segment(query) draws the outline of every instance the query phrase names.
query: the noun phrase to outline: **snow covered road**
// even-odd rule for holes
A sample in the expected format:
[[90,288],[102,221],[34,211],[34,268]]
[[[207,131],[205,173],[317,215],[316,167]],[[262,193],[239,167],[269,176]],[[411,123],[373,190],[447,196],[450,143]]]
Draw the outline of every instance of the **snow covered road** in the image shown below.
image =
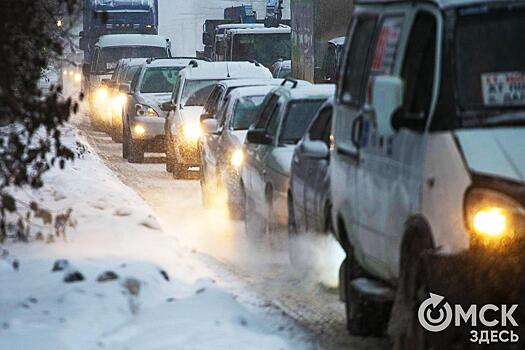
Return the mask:
[[[285,235],[263,240],[254,241],[245,235],[243,222],[231,222],[225,211],[219,204],[215,209],[204,209],[201,205],[199,181],[195,180],[175,180],[165,170],[162,155],[146,155],[146,164],[129,164],[121,158],[121,145],[113,142],[106,134],[92,131],[86,118],[76,118],[74,122],[109,168],[126,184],[138,193],[153,210],[164,231],[197,256],[201,262],[216,272],[221,278],[220,285],[247,303],[253,303],[254,298],[264,306],[281,310],[287,317],[291,317],[307,330],[309,342],[328,349],[375,349],[388,348],[385,339],[365,339],[348,336],[345,326],[344,304],[339,301],[337,290],[333,288],[337,278],[337,260],[332,266],[324,264],[313,274],[306,275],[295,270],[289,264]],[[340,255],[333,242],[317,241],[311,244],[330,251],[315,252],[322,259]]]

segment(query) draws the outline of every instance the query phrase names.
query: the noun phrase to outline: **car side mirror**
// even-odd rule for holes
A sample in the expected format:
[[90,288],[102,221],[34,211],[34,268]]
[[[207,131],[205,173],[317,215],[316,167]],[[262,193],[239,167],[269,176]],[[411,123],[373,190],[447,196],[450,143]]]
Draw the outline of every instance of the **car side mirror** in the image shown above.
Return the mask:
[[129,94],[131,92],[131,88],[129,84],[120,84],[119,87],[119,92],[120,92],[124,94]]
[[387,136],[393,134],[395,131],[392,125],[392,120],[395,113],[397,111],[403,106],[404,84],[401,78],[393,76],[377,76],[373,78],[371,90],[371,99],[370,103],[375,114],[377,124],[377,128],[380,135]]
[[206,119],[201,122],[204,133],[209,134],[213,134],[217,133],[219,125],[218,126],[218,121],[214,119]]
[[211,119],[212,118],[212,114],[208,113],[204,113],[200,115],[200,121],[203,122],[208,119]]
[[90,74],[91,70],[91,64],[87,63],[86,63],[82,65],[82,72],[84,76],[88,76]]
[[304,140],[299,146],[299,152],[304,156],[308,158],[317,159],[328,159],[330,152],[328,147],[325,142],[318,140]]
[[168,102],[165,102],[160,105],[160,109],[165,112],[169,112],[174,110],[175,108],[175,107],[171,101],[166,101]]
[[248,131],[246,138],[249,143],[257,144],[261,144],[265,145],[270,144],[273,140],[273,138],[267,134],[266,130],[262,129],[253,129]]

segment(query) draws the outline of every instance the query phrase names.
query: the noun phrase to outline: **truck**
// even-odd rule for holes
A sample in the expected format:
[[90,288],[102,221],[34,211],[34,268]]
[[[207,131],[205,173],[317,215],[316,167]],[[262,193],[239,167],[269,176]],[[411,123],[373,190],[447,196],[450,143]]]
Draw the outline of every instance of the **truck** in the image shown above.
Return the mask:
[[102,35],[115,34],[158,34],[158,0],[83,0],[82,6],[83,18],[83,28],[80,34],[80,49],[84,51],[84,63],[91,62],[94,47],[98,40]]
[[243,29],[230,29],[225,31],[224,48],[225,53],[223,57],[225,61],[256,61],[269,68],[279,60],[290,60],[291,56],[291,27],[284,25],[280,25],[276,27],[249,28]]

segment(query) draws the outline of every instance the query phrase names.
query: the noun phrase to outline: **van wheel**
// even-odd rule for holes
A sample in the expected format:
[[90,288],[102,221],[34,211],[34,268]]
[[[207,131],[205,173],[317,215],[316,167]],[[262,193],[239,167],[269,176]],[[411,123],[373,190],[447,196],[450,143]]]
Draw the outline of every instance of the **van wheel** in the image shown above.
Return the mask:
[[341,270],[344,274],[344,283],[345,305],[347,321],[347,328],[350,334],[361,336],[371,336],[369,328],[369,319],[363,316],[369,314],[372,308],[372,301],[367,301],[360,298],[355,298],[351,292],[351,282],[356,279],[364,276],[364,273],[354,257],[353,249],[347,249],[347,255],[344,261]]
[[252,200],[245,195],[245,233],[249,236],[255,237],[259,237],[263,235],[265,226],[265,222],[261,217],[256,211]]
[[129,150],[128,158],[128,162],[133,163],[143,163],[144,161],[144,151],[142,146],[139,141],[137,141],[130,137],[128,143]]
[[429,349],[428,339],[428,335],[419,322],[417,318],[418,306],[428,297],[427,276],[427,272],[425,260],[423,257],[424,252],[433,248],[433,243],[429,236],[413,232],[407,232],[406,237],[414,237],[403,243],[401,255],[401,266],[399,283],[389,325],[389,332],[392,337],[394,349]]

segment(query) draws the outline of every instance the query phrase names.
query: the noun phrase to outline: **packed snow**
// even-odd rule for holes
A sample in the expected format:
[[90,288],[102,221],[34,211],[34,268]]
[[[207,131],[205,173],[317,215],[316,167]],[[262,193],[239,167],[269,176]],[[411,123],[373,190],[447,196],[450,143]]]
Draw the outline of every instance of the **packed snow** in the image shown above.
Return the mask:
[[[305,344],[290,340],[285,330],[290,328],[281,317],[277,319],[269,311],[242,304],[219,286],[213,272],[195,258],[195,252],[182,247],[175,236],[165,234],[151,210],[137,194],[122,183],[103,163],[72,126],[64,130],[65,142],[80,151],[80,157],[62,171],[55,168],[45,176],[46,186],[40,190],[19,190],[18,198],[25,201],[37,200],[53,212],[60,212],[72,207],[75,226],[68,228],[65,238],[58,238],[52,243],[41,241],[6,244],[0,264],[0,349],[217,349],[289,349],[310,348]],[[36,222],[33,230],[47,230]]]

